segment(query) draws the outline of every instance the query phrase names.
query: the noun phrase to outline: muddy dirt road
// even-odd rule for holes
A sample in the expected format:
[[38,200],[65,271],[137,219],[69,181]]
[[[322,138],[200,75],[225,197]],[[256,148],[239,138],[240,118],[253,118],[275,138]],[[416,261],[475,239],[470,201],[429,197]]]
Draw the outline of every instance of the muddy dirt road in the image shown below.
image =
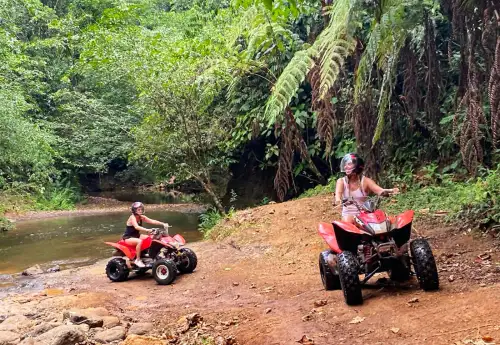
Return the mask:
[[194,274],[182,276],[169,286],[158,286],[150,275],[119,283],[109,283],[104,273],[105,262],[77,270],[64,271],[35,278],[43,280],[46,288],[61,289],[62,295],[11,296],[2,302],[19,303],[19,298],[28,298],[22,305],[33,304],[33,308],[41,308],[45,304],[56,310],[77,306],[83,307],[102,306],[122,318],[152,322],[162,332],[174,326],[181,316],[198,312],[215,333],[235,337],[239,344],[297,344],[301,338],[303,344],[480,344],[486,341],[500,342],[500,243],[490,237],[475,237],[472,232],[463,232],[441,225],[431,227],[432,221],[417,222],[416,226],[420,233],[429,238],[439,267],[441,288],[438,292],[427,293],[420,290],[415,279],[400,286],[374,286],[363,290],[364,305],[349,308],[345,303],[341,291],[325,291],[322,286],[317,265],[318,253],[327,247],[316,233],[317,223],[335,218],[328,197],[320,196],[312,198],[265,206],[240,212],[224,225],[224,230],[233,233],[220,242],[208,241],[191,245],[198,255],[199,265]]

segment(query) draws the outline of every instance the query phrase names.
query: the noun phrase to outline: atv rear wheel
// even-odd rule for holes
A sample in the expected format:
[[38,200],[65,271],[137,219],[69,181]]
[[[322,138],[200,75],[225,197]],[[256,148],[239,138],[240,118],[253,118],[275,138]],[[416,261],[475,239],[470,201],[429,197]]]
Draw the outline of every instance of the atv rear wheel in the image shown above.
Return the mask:
[[348,251],[345,251],[337,255],[338,261],[339,276],[341,285],[344,295],[345,300],[348,305],[358,305],[363,303],[362,293],[361,288],[359,277],[359,266],[358,261],[356,257],[353,253]]
[[426,291],[437,290],[439,287],[439,281],[437,268],[433,254],[430,246],[425,239],[417,239],[411,242],[410,247],[415,271],[421,288]]
[[172,283],[175,279],[177,275],[177,269],[175,263],[171,260],[165,259],[161,259],[154,262],[152,269],[152,273],[157,283],[161,285],[167,285]]
[[[389,276],[392,281],[399,282],[403,282],[409,280],[410,276],[410,271],[409,266],[406,266],[402,259],[395,261],[392,264],[391,270],[389,272]],[[405,258],[408,259],[407,255]]]
[[320,253],[319,258],[319,267],[321,279],[325,290],[336,290],[341,289],[340,278],[339,279],[338,269],[334,272],[328,264],[327,262],[329,254],[333,254],[329,249]]
[[183,248],[179,250],[183,255],[183,257],[178,266],[179,271],[183,273],[192,273],[196,267],[197,265],[197,257],[195,253],[191,249],[187,248]]
[[129,270],[124,259],[120,258],[112,258],[108,263],[106,267],[106,274],[111,281],[116,282],[121,282],[127,280],[127,279],[129,275]]

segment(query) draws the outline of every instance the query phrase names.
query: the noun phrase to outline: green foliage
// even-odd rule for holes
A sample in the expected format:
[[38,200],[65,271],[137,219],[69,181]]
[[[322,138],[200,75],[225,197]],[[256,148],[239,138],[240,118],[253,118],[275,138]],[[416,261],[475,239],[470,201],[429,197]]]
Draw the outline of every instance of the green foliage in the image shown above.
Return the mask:
[[209,238],[212,234],[212,230],[219,224],[223,221],[231,219],[235,213],[235,209],[232,207],[226,215],[221,214],[217,209],[213,208],[207,211],[199,216],[200,221],[198,227],[199,230],[203,233],[205,238]]
[[330,194],[335,192],[336,183],[337,179],[337,176],[334,176],[329,179],[327,184],[325,185],[319,185],[304,192],[298,197],[298,199],[316,196],[319,195]]
[[[495,170],[485,170],[484,176],[464,182],[453,181],[451,175],[439,175],[435,173],[435,167],[431,166],[426,169],[424,177],[424,183],[418,182],[406,192],[394,197],[397,203],[388,203],[384,206],[390,213],[397,213],[411,208],[418,214],[431,214],[437,211],[447,211],[449,220],[456,220],[469,225],[489,227],[500,222],[500,209],[498,193],[500,186],[500,166]],[[436,183],[438,178],[440,182]]]
[[259,204],[257,205],[262,206],[269,204],[271,201],[271,199],[269,197],[265,196],[259,203]]
[[[337,161],[346,152],[362,150],[387,181],[410,185],[410,200],[415,186],[424,189],[414,201],[442,206],[434,196],[443,186],[460,196],[469,195],[446,174],[464,177],[460,151],[471,138],[459,138],[468,127],[463,125],[471,115],[466,111],[456,111],[471,69],[463,26],[461,39],[455,16],[465,17],[484,34],[480,39],[485,54],[475,54],[479,80],[487,81],[494,56],[488,56],[488,20],[478,19],[485,9],[452,3],[452,23],[448,23],[447,3],[431,0],[389,0],[378,3],[355,0],[338,0],[321,9],[321,2],[309,0],[242,0],[226,1],[204,0],[104,0],[46,1],[34,0],[4,0],[0,5],[0,190],[1,197],[11,200],[10,209],[43,208],[71,208],[77,198],[79,186],[55,184],[63,175],[75,179],[84,174],[104,174],[121,170],[115,177],[122,183],[140,184],[175,175],[178,181],[195,178],[217,201],[225,192],[231,163],[250,156],[263,170],[291,166],[282,171],[282,180],[308,175],[308,168],[318,176],[335,173]],[[478,142],[485,153],[484,166],[494,167],[500,157],[488,132],[495,122],[486,87],[475,92],[487,101],[477,106],[487,115],[477,120]],[[496,203],[482,198],[469,206],[461,201],[459,209],[469,216],[494,221]],[[432,84],[431,71],[447,73],[437,90],[435,118],[429,116],[425,89]],[[306,192],[307,196],[331,191],[331,184]],[[365,137],[383,142],[383,151],[365,141]],[[358,111],[365,100],[368,108],[363,112]],[[421,170],[422,162],[434,162]],[[418,171],[419,180],[415,180],[412,172]],[[484,186],[478,188],[485,193],[491,192]],[[285,108],[291,116],[284,121]],[[286,184],[291,193],[293,183]],[[383,131],[390,124],[391,131]]]
[[57,183],[53,185],[48,187],[43,193],[36,197],[34,207],[38,210],[69,210],[73,209],[76,203],[82,200],[82,197],[79,190],[75,187],[68,183]]
[[15,225],[10,221],[6,218],[2,216],[0,216],[0,232],[5,231],[10,231],[14,229],[15,227]]
[[55,173],[53,162],[53,152],[50,145],[55,140],[50,134],[44,131],[38,126],[23,117],[23,112],[31,108],[24,98],[14,89],[9,89],[7,85],[2,85],[0,80],[0,147],[2,147],[2,153],[0,156],[0,189],[6,188],[10,185],[18,183],[25,183],[40,186],[50,181],[50,176]]

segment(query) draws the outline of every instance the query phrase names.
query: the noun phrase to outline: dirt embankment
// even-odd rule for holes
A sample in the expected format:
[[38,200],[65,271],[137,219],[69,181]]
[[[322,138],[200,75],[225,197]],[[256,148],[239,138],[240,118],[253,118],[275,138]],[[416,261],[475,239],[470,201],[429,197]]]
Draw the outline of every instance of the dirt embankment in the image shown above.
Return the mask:
[[[441,288],[438,292],[427,293],[420,290],[415,280],[398,286],[374,286],[363,290],[364,305],[351,308],[345,304],[341,291],[325,291],[322,286],[317,266],[318,254],[327,247],[317,233],[317,223],[339,217],[332,212],[329,198],[320,196],[238,212],[234,218],[224,224],[222,231],[231,234],[220,242],[204,242],[188,245],[198,254],[199,266],[193,274],[182,276],[169,286],[158,286],[149,275],[133,278],[123,283],[110,283],[104,273],[105,261],[87,268],[60,272],[41,276],[46,288],[62,289],[63,295],[16,296],[4,299],[2,303],[11,305],[21,298],[28,298],[34,310],[41,310],[43,305],[49,305],[52,311],[76,306],[85,307],[102,306],[122,320],[150,322],[154,324],[154,335],[159,338],[151,341],[176,344],[232,344],[235,340],[241,344],[483,344],[492,339],[498,343],[500,339],[500,249],[499,244],[488,237],[476,236],[471,232],[464,233],[431,221],[416,224],[420,234],[429,238],[439,266]],[[185,333],[176,333],[177,339],[169,335],[179,329],[179,318],[197,312],[205,320]]]

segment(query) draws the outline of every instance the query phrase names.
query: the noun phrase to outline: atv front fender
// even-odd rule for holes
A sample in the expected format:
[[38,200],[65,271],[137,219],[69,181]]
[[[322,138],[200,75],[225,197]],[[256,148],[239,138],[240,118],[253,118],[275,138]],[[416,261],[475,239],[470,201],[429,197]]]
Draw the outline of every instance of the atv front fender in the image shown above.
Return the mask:
[[321,222],[319,225],[318,231],[320,235],[327,243],[333,252],[337,254],[341,252],[334,231],[333,226],[331,223],[327,223]]
[[135,256],[135,250],[133,253],[128,247],[115,243],[109,242],[105,242],[105,244],[107,244],[118,249],[124,253],[128,258],[132,260]]
[[353,223],[341,221],[334,221],[333,224],[343,230],[347,232],[352,233],[358,235],[362,235],[365,233],[364,232],[353,224]]
[[400,229],[409,224],[413,221],[414,213],[414,211],[412,210],[408,210],[402,213],[397,216],[396,221],[395,227],[396,229]]

